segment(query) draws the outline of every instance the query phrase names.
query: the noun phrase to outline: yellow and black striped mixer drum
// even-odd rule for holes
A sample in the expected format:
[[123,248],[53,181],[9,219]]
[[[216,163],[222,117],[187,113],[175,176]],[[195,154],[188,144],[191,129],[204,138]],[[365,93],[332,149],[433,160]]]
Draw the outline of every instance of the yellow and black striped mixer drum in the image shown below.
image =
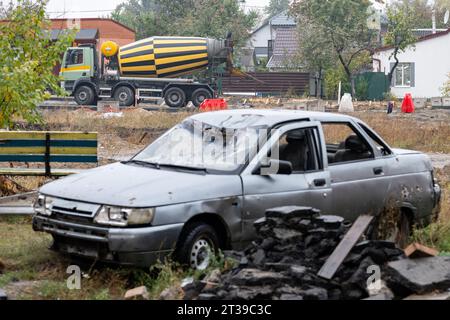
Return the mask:
[[152,37],[121,47],[118,54],[119,65],[121,75],[125,77],[167,78],[171,78],[195,72],[206,68],[211,58],[223,51],[225,45],[225,41],[204,38],[190,37]]

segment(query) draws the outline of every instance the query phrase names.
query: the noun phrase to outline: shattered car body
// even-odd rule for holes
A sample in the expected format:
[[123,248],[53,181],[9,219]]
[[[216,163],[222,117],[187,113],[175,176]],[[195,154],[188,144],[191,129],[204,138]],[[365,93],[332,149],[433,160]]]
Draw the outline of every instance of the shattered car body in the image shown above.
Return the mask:
[[[123,264],[147,266],[171,254],[182,262],[200,270],[209,264],[209,252],[219,249],[241,249],[255,238],[254,222],[263,216],[266,210],[274,207],[292,205],[314,207],[327,214],[338,215],[352,222],[361,214],[380,216],[389,208],[397,208],[400,215],[398,226],[408,223],[428,223],[439,201],[440,189],[434,180],[431,162],[427,156],[418,152],[391,148],[371,129],[360,120],[349,116],[313,112],[257,110],[245,111],[234,110],[198,114],[177,125],[131,160],[94,169],[47,184],[41,188],[33,222],[34,230],[53,234],[54,248],[62,252]],[[343,134],[337,129],[345,129]]]

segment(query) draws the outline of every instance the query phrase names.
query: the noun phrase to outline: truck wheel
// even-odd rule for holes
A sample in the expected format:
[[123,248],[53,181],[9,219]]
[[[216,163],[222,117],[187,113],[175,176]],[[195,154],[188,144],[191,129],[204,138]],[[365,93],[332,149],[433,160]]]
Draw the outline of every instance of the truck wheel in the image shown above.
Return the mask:
[[76,89],[74,96],[75,100],[78,105],[93,105],[95,104],[96,96],[94,91],[91,87],[87,86],[81,86]]
[[186,104],[186,95],[182,89],[176,87],[172,87],[167,90],[164,98],[167,105],[172,108],[180,108],[185,106]]
[[211,99],[212,97],[210,91],[204,88],[200,88],[196,90],[195,90],[192,95],[192,102],[194,105],[194,106],[198,108],[206,99]]
[[114,100],[118,101],[119,102],[119,106],[124,106],[126,107],[133,106],[135,102],[135,96],[134,92],[131,88],[126,86],[122,86],[122,87],[117,88],[114,93]]
[[175,258],[182,264],[190,267],[195,270],[203,270],[207,269],[212,261],[213,256],[218,253],[219,247],[219,240],[215,229],[209,225],[204,223],[194,223],[187,226],[180,238],[175,253]]

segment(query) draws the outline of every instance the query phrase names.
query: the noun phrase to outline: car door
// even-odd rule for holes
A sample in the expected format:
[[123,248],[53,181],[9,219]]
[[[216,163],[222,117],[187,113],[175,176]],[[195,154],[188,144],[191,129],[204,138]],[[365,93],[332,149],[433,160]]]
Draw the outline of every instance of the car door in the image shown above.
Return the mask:
[[[264,216],[266,210],[274,207],[294,205],[299,206],[309,206],[326,211],[329,205],[330,185],[330,175],[326,168],[325,151],[322,132],[319,123],[307,121],[286,125],[273,131],[271,137],[258,154],[250,163],[242,174],[243,191],[244,199],[242,224],[243,232],[243,241],[253,239],[255,235],[253,224],[256,220]],[[280,159],[283,155],[281,151],[281,141],[291,132],[307,135],[304,142],[308,144],[306,156],[307,162],[299,161],[305,165],[303,170],[298,170],[288,174],[273,174],[263,175],[255,172],[260,164],[270,158]]]
[[[332,204],[329,211],[330,214],[342,216],[348,220],[353,221],[361,214],[378,214],[383,208],[386,201],[386,191],[389,186],[389,179],[386,178],[386,159],[380,156],[380,152],[370,141],[365,132],[362,131],[357,124],[352,121],[338,121],[330,123],[322,123],[326,143],[329,162],[329,170],[331,178],[331,188],[332,190],[330,198]],[[352,144],[356,140],[366,147],[360,147],[360,151],[354,149]],[[345,128],[342,133],[339,127]],[[338,140],[332,140],[338,137]]]

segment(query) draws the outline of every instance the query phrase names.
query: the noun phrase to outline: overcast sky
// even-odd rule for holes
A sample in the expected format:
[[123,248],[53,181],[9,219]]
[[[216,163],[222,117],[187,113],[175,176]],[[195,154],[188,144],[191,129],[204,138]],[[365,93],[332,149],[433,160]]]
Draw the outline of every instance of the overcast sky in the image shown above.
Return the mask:
[[[48,12],[52,18],[77,18],[100,17],[107,16],[116,6],[125,0],[50,0],[48,6]],[[246,0],[246,6],[250,8],[261,8],[268,4],[269,0]]]

